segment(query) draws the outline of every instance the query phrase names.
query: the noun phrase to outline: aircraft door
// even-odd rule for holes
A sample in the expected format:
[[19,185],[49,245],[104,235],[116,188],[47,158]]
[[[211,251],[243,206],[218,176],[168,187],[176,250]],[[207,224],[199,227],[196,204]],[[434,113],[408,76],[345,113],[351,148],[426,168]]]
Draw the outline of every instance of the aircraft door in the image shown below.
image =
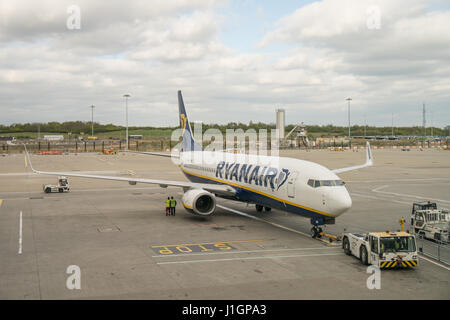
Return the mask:
[[293,172],[291,176],[288,181],[287,187],[287,191],[288,197],[293,198],[295,197],[295,184],[298,174],[298,172]]
[[424,224],[424,217],[423,213],[419,212],[415,214],[415,220],[414,218],[415,222],[414,220],[415,223],[414,227],[418,228],[422,228]]
[[369,239],[370,250],[371,264],[374,265],[378,266],[379,262],[379,255],[380,251],[379,250],[379,239],[378,237],[370,236]]

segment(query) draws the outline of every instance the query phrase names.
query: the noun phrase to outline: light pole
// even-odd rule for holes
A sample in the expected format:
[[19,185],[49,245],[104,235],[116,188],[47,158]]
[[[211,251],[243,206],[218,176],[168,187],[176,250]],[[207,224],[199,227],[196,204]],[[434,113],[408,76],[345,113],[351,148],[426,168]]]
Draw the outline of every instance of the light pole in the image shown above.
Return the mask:
[[94,130],[93,119],[93,114],[95,106],[93,105],[91,105],[91,128],[92,132],[91,135],[93,138],[94,134]]
[[348,139],[350,140],[351,135],[350,126],[350,101],[353,99],[349,97],[349,98],[346,99],[347,102],[348,100]]
[[364,115],[364,139],[366,139],[366,127],[367,129],[366,115]]
[[124,94],[123,97],[125,97],[126,111],[126,149],[124,150],[128,151],[129,136],[128,135],[128,98],[131,96],[128,94]]
[[393,138],[394,134],[394,113],[392,113],[392,122],[391,126],[392,130],[392,133],[391,134]]

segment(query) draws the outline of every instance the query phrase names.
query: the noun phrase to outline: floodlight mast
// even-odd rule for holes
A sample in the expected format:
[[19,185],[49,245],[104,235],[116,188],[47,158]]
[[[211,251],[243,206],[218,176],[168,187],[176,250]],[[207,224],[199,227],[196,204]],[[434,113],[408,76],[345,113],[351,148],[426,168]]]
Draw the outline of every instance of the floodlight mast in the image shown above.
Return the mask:
[[345,100],[348,101],[348,138],[350,141],[351,136],[350,121],[350,101],[353,99],[349,97]]
[[124,150],[128,151],[129,140],[128,129],[128,98],[131,97],[129,94],[124,94],[123,97],[125,97],[126,111],[126,149]]
[[89,106],[91,107],[91,135],[93,138],[94,134],[94,131],[93,116],[95,106],[93,105]]

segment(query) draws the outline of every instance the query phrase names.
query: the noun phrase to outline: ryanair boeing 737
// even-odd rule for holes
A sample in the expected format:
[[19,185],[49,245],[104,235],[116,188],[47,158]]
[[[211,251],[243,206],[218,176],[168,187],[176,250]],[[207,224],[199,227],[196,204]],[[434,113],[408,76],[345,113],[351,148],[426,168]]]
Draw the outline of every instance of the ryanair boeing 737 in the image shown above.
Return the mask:
[[[178,90],[178,99],[182,140],[178,160],[179,166],[189,181],[172,181],[140,178],[79,174],[68,172],[46,172],[33,169],[27,150],[26,155],[33,173],[49,175],[61,175],[74,177],[126,181],[132,184],[141,183],[156,184],[162,187],[175,186],[183,188],[182,204],[188,212],[197,215],[208,216],[214,213],[216,206],[216,197],[229,199],[254,204],[257,211],[276,209],[293,213],[310,219],[313,226],[311,230],[313,238],[321,232],[320,226],[327,224],[334,224],[336,218],[351,207],[352,201],[343,181],[336,174],[358,169],[373,165],[372,157],[369,143],[367,143],[365,164],[356,166],[332,170],[316,163],[292,158],[233,153],[218,151],[204,151],[200,145],[194,140],[190,124],[186,112],[181,92]],[[144,154],[171,157],[171,155],[151,152],[139,152]]]

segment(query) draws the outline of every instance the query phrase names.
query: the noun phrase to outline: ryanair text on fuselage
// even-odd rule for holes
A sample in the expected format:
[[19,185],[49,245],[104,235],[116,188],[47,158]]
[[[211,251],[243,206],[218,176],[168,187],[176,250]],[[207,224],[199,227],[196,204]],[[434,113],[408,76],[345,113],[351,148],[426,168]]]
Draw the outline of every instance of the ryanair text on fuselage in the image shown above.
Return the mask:
[[287,180],[290,174],[289,170],[284,168],[279,172],[279,168],[242,163],[228,162],[222,161],[218,163],[216,170],[216,178],[219,178],[231,181],[244,182],[248,184],[253,184],[259,186],[269,187],[273,190],[278,190]]

